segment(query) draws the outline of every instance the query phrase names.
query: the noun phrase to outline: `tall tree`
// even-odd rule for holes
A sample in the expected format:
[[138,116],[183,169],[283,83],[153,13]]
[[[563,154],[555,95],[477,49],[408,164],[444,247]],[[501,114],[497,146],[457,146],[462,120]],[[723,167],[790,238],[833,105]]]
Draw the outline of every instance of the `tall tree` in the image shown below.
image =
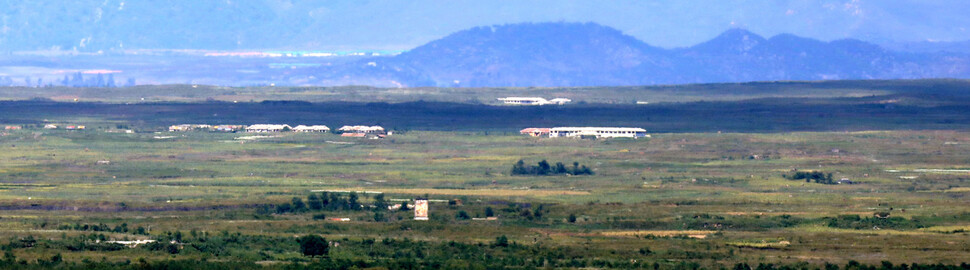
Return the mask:
[[374,203],[376,208],[380,211],[387,210],[388,204],[383,193],[379,193],[381,194],[378,194],[374,197],[375,203]]
[[306,204],[303,202],[301,198],[297,197],[293,197],[292,200],[293,211],[296,212],[304,212],[308,209],[307,208]]
[[513,165],[511,172],[512,175],[522,175],[529,174],[528,170],[525,167],[524,161],[520,159],[520,160]]
[[308,197],[307,202],[309,209],[314,211],[318,211],[322,209],[322,202],[319,197],[315,194],[311,193]]
[[551,170],[551,166],[550,165],[546,160],[543,160],[538,163],[538,174],[541,175],[546,175],[550,174]]
[[71,81],[71,86],[76,87],[80,87],[84,86],[84,80],[83,76],[81,72],[76,72],[73,77]]
[[317,256],[327,255],[329,251],[329,247],[328,243],[326,239],[318,235],[308,235],[301,237],[297,238],[297,241],[300,245],[300,250],[304,256],[308,256],[312,257]]
[[354,192],[351,192],[349,196],[348,202],[347,206],[349,210],[355,210],[359,208],[359,199],[358,195]]

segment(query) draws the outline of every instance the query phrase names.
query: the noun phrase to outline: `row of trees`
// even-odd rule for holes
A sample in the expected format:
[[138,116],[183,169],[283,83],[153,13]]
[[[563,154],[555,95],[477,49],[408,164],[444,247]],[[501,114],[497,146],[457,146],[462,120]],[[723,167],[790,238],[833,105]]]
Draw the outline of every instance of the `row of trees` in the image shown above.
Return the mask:
[[876,228],[887,229],[914,229],[927,227],[922,221],[915,217],[908,219],[900,217],[888,217],[889,213],[881,213],[877,212],[873,217],[867,217],[863,218],[858,215],[842,215],[835,217],[827,217],[822,219],[825,220],[827,227],[851,229],[872,229]]
[[90,224],[84,224],[76,223],[72,225],[64,224],[58,227],[59,230],[93,231],[100,232],[131,233],[143,235],[148,235],[148,234],[145,228],[140,226],[135,229],[130,231],[127,223],[122,223],[121,225],[117,225],[112,228],[112,227],[104,223],[100,223],[96,225]]
[[[346,196],[338,193],[325,193],[318,195],[312,193],[308,195],[305,203],[302,198],[296,197],[292,198],[291,202],[276,205],[275,209],[275,213],[279,214],[288,213],[301,213],[311,211],[357,211],[365,209],[360,202],[359,194],[354,193],[350,193]],[[390,203],[385,199],[385,194],[378,194],[374,196],[374,205],[377,210],[386,210]]]
[[804,180],[807,182],[813,182],[823,184],[837,184],[833,179],[832,173],[825,173],[818,171],[805,172],[799,171],[791,175],[783,174],[782,176],[787,179],[792,180]]
[[[42,78],[38,78],[35,80],[29,76],[23,78],[22,84],[14,80],[14,78],[7,76],[0,76],[0,86],[16,86],[39,87],[63,86],[76,87],[107,87],[109,88],[118,86],[112,73],[108,73],[107,75],[101,73],[85,78],[82,72],[77,72],[71,75],[65,75],[60,81],[54,80],[46,82]],[[135,78],[128,78],[126,84],[123,86],[135,86]]]
[[[289,261],[269,269],[343,269],[378,268],[401,269],[448,269],[479,268],[484,269],[521,268],[602,268],[697,269],[703,267],[698,262],[709,261],[725,263],[744,260],[744,256],[736,256],[733,249],[719,252],[692,252],[673,248],[654,251],[648,246],[634,247],[625,251],[597,252],[598,256],[591,256],[590,246],[574,245],[559,246],[536,243],[529,244],[531,237],[523,236],[516,238],[500,235],[487,242],[419,241],[402,238],[327,239],[315,234],[304,235],[295,239],[289,236],[245,235],[223,231],[210,237],[202,233],[197,238],[173,243],[162,241],[140,246],[141,249],[172,256],[153,256],[162,260],[149,262],[141,258],[132,261],[112,262],[103,259],[100,263],[85,258],[80,261],[63,261],[62,256],[53,252],[72,251],[72,258],[85,255],[74,251],[99,251],[107,256],[116,250],[125,254],[136,254],[117,244],[104,245],[104,235],[82,235],[51,239],[27,237],[30,245],[11,246],[17,239],[11,239],[2,249],[4,253],[0,265],[1,269],[48,269],[60,264],[68,264],[65,269],[264,269],[255,261],[280,260],[276,255],[297,250],[309,259],[285,258]],[[826,263],[822,269],[970,269],[966,263],[958,265],[895,265],[889,262],[871,266],[850,261],[843,266]],[[727,269],[796,269],[821,267],[805,262],[790,264],[765,264],[754,267],[743,262]],[[23,254],[22,247],[42,250],[46,255],[28,255],[20,259],[15,254]],[[327,257],[330,251],[338,251],[340,256]],[[173,240],[182,234],[177,231],[170,236]],[[681,256],[675,261],[668,260],[673,255]],[[181,260],[192,263],[173,264]],[[856,220],[856,217],[843,217],[848,220]],[[201,254],[215,255],[216,259],[206,260],[213,257]],[[95,243],[93,239],[100,239],[103,243]]]
[[573,162],[572,166],[570,167],[565,166],[562,162],[557,162],[553,167],[545,160],[540,161],[536,166],[526,166],[523,160],[520,160],[512,166],[511,175],[562,175],[566,174],[571,175],[593,175],[594,173],[591,169],[584,165],[580,166],[578,162]]

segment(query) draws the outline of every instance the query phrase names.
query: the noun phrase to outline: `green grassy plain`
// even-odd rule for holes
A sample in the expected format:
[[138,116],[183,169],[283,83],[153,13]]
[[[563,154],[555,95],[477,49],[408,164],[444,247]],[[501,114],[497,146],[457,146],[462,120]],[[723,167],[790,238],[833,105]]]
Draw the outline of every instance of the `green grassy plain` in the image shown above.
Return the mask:
[[[818,266],[825,262],[844,264],[851,260],[872,264],[881,262],[958,264],[966,261],[970,250],[970,191],[970,174],[963,172],[926,172],[919,169],[967,169],[970,165],[970,131],[929,131],[804,132],[760,134],[730,133],[685,133],[655,134],[649,139],[579,140],[458,132],[409,131],[378,140],[341,138],[337,135],[282,133],[258,140],[237,140],[245,133],[174,132],[125,134],[91,130],[75,131],[34,129],[4,132],[0,142],[0,244],[11,245],[30,235],[39,242],[32,247],[9,248],[17,260],[35,261],[59,254],[68,262],[97,261],[119,262],[143,257],[147,262],[182,259],[271,263],[311,261],[301,255],[294,237],[315,233],[347,244],[331,248],[331,257],[378,262],[390,256],[365,243],[367,239],[413,241],[432,246],[456,243],[489,245],[502,235],[541,254],[553,249],[577,256],[551,260],[552,265],[571,268],[570,260],[609,261],[616,267],[636,259],[643,268],[655,263],[670,269],[691,261],[703,267],[730,267],[739,262],[787,264],[805,262]],[[376,221],[374,211],[332,211],[276,214],[259,210],[299,197],[305,200],[312,190],[383,191],[390,200],[428,196],[433,200],[461,200],[463,204],[432,203],[430,222],[411,221],[410,211],[379,211],[384,218]],[[90,250],[72,251],[65,246],[80,235],[105,234],[106,239],[156,239],[167,241],[176,230],[186,235],[179,254],[139,247],[114,251]],[[588,165],[597,173],[591,176],[509,176],[511,165],[520,159],[533,164],[541,160]],[[792,169],[822,171],[857,182],[850,185],[827,185],[783,179]],[[833,227],[829,221],[848,214],[870,219],[877,212],[888,212],[898,220],[876,226]],[[74,230],[74,224],[144,227],[149,234]],[[455,218],[459,210],[483,218],[486,206],[492,208],[499,220],[477,221]],[[316,215],[352,218],[347,222],[312,219]],[[221,243],[226,247],[217,251],[199,247],[204,243]],[[373,202],[373,194],[361,194],[365,206]],[[234,237],[243,244],[226,244]],[[533,215],[541,204],[541,218]]]
[[[944,264],[956,267],[970,258],[970,103],[968,80],[776,82],[634,87],[529,88],[435,88],[393,89],[362,87],[229,87],[170,85],[123,88],[0,88],[0,124],[25,127],[21,130],[0,130],[0,261],[0,268],[245,269],[259,268],[410,269],[589,268],[711,269],[764,266],[817,269],[836,264],[845,269],[857,269],[859,265]],[[264,134],[162,131],[170,124],[237,124],[271,123],[344,125],[355,124],[382,125],[396,132],[382,140],[346,138],[333,134]],[[638,126],[654,134],[651,138],[596,140],[536,138],[516,134],[521,127],[572,126]],[[348,198],[346,191],[360,192],[356,210],[289,211],[285,206],[325,191]],[[530,166],[542,160],[589,166],[595,175],[513,176],[510,168],[520,159]],[[424,197],[431,199],[430,221],[414,221],[410,211],[376,209],[380,193],[393,204]],[[577,104],[539,107],[492,106],[503,96],[568,97]],[[313,233],[333,242],[326,257],[304,257],[296,239]],[[822,171],[834,180],[848,178],[853,184],[829,185],[785,178],[797,171]],[[104,242],[147,239],[159,242],[131,248]],[[42,129],[43,124],[88,125],[86,130]],[[497,219],[482,220],[491,211]]]

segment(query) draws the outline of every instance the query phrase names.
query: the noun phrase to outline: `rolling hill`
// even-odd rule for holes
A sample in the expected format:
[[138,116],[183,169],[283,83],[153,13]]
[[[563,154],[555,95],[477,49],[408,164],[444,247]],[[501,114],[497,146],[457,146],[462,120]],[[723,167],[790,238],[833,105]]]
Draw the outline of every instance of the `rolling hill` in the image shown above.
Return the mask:
[[742,29],[731,29],[708,41],[687,48],[665,49],[652,46],[614,29],[593,23],[523,23],[473,28],[458,32],[396,56],[374,58],[319,70],[321,84],[362,84],[392,86],[492,87],[499,86],[607,86],[793,80],[892,79],[945,78],[970,78],[970,55],[944,52],[922,53],[889,51],[877,45],[854,39],[846,39],[827,42],[785,34],[766,38]]

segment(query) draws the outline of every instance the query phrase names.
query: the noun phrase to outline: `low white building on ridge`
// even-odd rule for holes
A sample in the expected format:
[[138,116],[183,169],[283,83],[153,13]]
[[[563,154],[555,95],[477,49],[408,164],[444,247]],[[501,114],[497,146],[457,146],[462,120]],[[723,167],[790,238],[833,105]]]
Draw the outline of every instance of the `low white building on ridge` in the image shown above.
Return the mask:
[[303,125],[299,125],[295,127],[294,126],[293,131],[300,132],[322,132],[320,133],[329,132],[330,128],[324,125],[313,125],[309,126]]
[[583,137],[606,138],[632,138],[649,137],[645,129],[640,128],[620,127],[554,127],[549,130],[549,136],[554,138],[557,137]]
[[539,97],[506,97],[504,98],[498,98],[498,100],[502,101],[506,104],[513,105],[546,105],[551,104],[562,105],[571,102],[571,100],[566,98],[556,98],[551,100],[547,100],[543,98]]

